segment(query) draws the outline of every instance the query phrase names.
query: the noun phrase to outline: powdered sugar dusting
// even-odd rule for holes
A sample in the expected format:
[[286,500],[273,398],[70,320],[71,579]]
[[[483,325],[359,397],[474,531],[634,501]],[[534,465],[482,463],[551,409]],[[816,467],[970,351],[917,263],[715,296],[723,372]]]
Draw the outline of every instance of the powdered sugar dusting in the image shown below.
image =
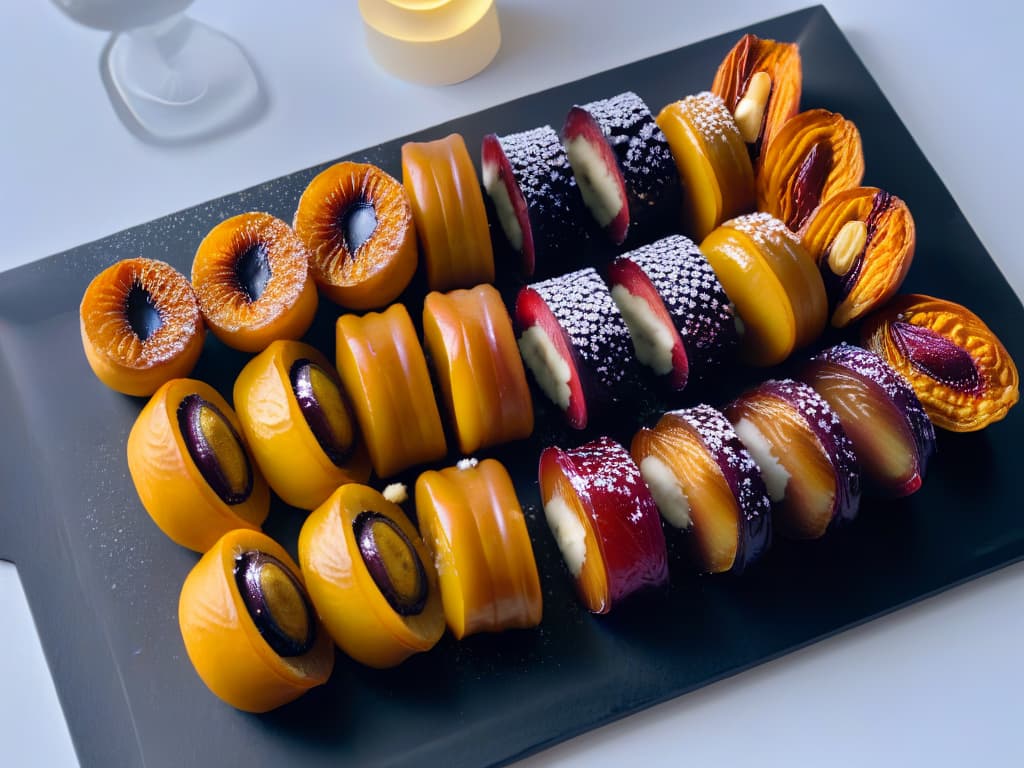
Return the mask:
[[722,225],[746,234],[761,247],[767,247],[779,244],[784,241],[799,245],[799,238],[779,219],[766,212],[757,212],[733,218]]
[[732,114],[718,95],[706,91],[698,94],[689,96],[678,103],[687,119],[704,141],[710,144],[727,145],[732,142],[743,141]]
[[627,326],[607,287],[594,268],[584,269],[545,280],[529,286],[539,294],[568,336],[583,363],[596,378],[598,383],[613,399],[623,395],[639,383],[640,371],[633,354],[631,337]]
[[588,237],[581,224],[584,214],[582,199],[559,136],[549,124],[529,130],[499,137],[498,141],[511,167],[513,176],[526,202],[535,251],[539,255],[565,247],[578,247],[574,239]]
[[734,309],[710,264],[694,242],[683,235],[672,235],[624,254],[621,258],[628,258],[643,270],[660,295],[682,339],[692,371],[700,378],[709,370],[719,365],[727,352],[735,346],[737,339]]
[[675,211],[679,193],[678,177],[667,139],[656,123],[648,107],[635,92],[625,92],[615,96],[585,104],[581,108],[593,118],[610,144],[620,165],[628,196],[632,223],[643,227],[644,219],[668,211]]

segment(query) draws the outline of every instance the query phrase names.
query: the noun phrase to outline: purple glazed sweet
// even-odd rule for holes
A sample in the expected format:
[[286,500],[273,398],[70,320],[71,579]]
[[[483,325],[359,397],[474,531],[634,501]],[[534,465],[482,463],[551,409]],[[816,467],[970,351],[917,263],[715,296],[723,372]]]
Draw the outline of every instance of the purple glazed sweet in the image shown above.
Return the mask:
[[837,414],[854,446],[866,481],[875,492],[888,497],[906,496],[919,490],[936,447],[934,427],[909,383],[874,352],[843,342],[814,356],[802,370],[801,379],[813,387],[831,406]]

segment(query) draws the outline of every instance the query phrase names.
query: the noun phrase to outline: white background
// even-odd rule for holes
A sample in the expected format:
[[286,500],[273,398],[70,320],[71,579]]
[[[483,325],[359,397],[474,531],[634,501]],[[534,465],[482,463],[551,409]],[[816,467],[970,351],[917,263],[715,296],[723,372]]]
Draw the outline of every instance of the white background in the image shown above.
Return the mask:
[[[223,194],[525,94],[797,9],[801,3],[669,0],[499,0],[505,47],[485,74],[456,87],[429,89],[403,84],[376,70],[365,53],[355,1],[309,0],[293,3],[197,0],[190,15],[233,36],[254,58],[271,96],[269,112],[258,122],[231,136],[185,148],[149,145],[127,132],[113,113],[99,77],[99,56],[108,34],[76,25],[49,2],[14,0],[0,4],[0,184],[4,214],[0,270],[34,260]],[[1018,565],[748,672],[568,742],[524,762],[529,765],[715,764],[940,765],[1023,764],[1020,648],[1024,643],[1024,566]],[[828,8],[1019,295],[1024,294],[1024,265],[1020,256],[1022,96],[1021,5],[1006,2],[912,3],[836,0]],[[0,562],[0,766],[74,766],[74,754],[13,566]]]

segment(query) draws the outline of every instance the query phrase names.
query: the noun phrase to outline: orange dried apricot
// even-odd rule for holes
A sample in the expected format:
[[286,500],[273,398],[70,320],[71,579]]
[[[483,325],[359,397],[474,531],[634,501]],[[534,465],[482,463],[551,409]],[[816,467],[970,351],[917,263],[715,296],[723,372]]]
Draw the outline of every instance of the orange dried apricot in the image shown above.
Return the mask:
[[766,146],[761,155],[756,179],[758,208],[783,220],[790,229],[797,231],[821,203],[841,191],[859,185],[864,172],[864,160],[860,136],[855,124],[839,114],[822,109],[812,109],[798,114],[786,122]]
[[797,44],[759,38],[752,34],[746,34],[739,40],[722,61],[716,73],[711,90],[723,99],[728,110],[734,115],[744,139],[752,147],[754,158],[788,119],[798,113],[802,87],[802,64]]
[[909,269],[914,255],[916,240],[914,221],[905,202],[899,198],[875,187],[855,187],[838,193],[822,203],[800,229],[798,233],[804,246],[819,265],[833,306],[831,321],[834,327],[844,327],[890,299],[897,292]]
[[134,258],[117,262],[94,277],[85,291],[80,307],[80,330],[85,355],[95,375],[107,386],[125,395],[149,396],[168,380],[189,375],[201,353],[205,336],[205,326],[193,288],[185,276],[163,261],[144,258]]
[[976,431],[1004,418],[1018,399],[1019,376],[1013,360],[998,338],[979,317],[965,307],[954,302],[919,294],[905,294],[897,297],[882,309],[866,318],[860,332],[863,344],[881,356],[908,380],[935,426],[956,432]]
[[232,217],[215,226],[202,241],[193,260],[191,277],[204,318],[215,336],[228,346],[245,352],[259,352],[275,339],[297,339],[307,331],[312,322],[318,303],[316,288],[309,272],[309,256],[301,241],[286,223],[266,213],[253,212]]
[[358,310],[382,307],[397,298],[407,286],[415,273],[417,261],[416,236],[410,204],[404,188],[399,182],[376,166],[346,161],[331,166],[316,176],[302,193],[294,219],[295,231],[308,249],[313,278],[326,296],[342,307]]

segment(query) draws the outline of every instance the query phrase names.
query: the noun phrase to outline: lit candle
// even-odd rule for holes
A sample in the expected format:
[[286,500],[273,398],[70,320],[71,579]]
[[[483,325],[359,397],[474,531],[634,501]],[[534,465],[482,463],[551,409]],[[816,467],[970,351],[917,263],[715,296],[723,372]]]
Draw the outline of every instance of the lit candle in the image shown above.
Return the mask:
[[497,10],[493,0],[359,0],[364,22],[367,44],[372,56],[381,67],[402,79],[430,85],[452,84],[472,77],[489,64],[498,51],[501,41]]

